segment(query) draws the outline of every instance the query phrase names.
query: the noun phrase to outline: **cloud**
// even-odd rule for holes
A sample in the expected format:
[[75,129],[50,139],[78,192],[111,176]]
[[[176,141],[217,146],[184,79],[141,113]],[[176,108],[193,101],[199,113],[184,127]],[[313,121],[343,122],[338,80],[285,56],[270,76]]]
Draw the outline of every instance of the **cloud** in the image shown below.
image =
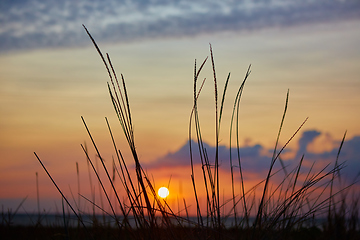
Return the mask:
[[300,139],[298,143],[299,147],[298,151],[296,155],[297,160],[302,155],[307,153],[307,146],[317,137],[321,134],[321,133],[315,130],[310,130],[312,131],[307,131],[303,133],[301,138]]
[[314,161],[331,162],[333,167],[334,166],[336,158],[338,154],[340,149],[339,159],[338,160],[338,164],[344,164],[344,168],[342,171],[343,178],[345,178],[348,180],[352,180],[359,176],[360,172],[360,136],[356,136],[351,139],[345,140],[341,149],[340,148],[341,140],[337,140],[334,148],[330,150],[319,153],[307,153],[306,157],[308,161]]
[[[331,168],[334,166],[341,140],[334,140],[338,145],[332,149],[317,153],[308,152],[306,147],[322,134],[327,134],[314,130],[304,131],[298,143],[299,147],[296,156],[292,159],[288,159],[284,161],[289,170],[295,168],[299,162],[304,153],[303,172],[309,171],[311,166],[314,162],[319,166],[319,170],[329,163]],[[240,151],[241,166],[244,172],[260,175],[267,173],[271,162],[271,155],[267,154],[273,150],[267,149],[260,144],[256,144],[251,146],[241,147]],[[356,136],[351,139],[344,141],[339,158],[339,164],[344,163],[345,167],[341,172],[349,181],[353,181],[360,172],[360,136]],[[181,166],[190,166],[190,149],[189,142],[187,142],[175,152],[169,153],[165,156],[161,157],[150,163],[143,165],[144,169],[165,168],[175,168]],[[225,171],[230,171],[230,166],[229,160],[230,158],[230,149],[225,146],[219,146],[219,160],[220,168]],[[193,154],[193,162],[197,167],[201,165],[201,161],[198,144],[194,141],[191,141],[191,145]],[[215,154],[215,147],[203,142],[203,148],[206,150],[210,164],[214,164]],[[231,148],[233,166],[238,168],[237,148]],[[278,162],[274,170],[278,170],[282,167]]]
[[[159,158],[153,162],[143,166],[146,168],[173,167],[180,166],[189,166],[191,162],[190,157],[190,145],[187,141],[180,149],[175,152],[171,153]],[[265,164],[269,165],[271,159],[267,156],[262,154],[263,147],[257,144],[252,146],[242,147],[240,150],[240,158],[244,164],[243,168],[255,169],[259,165]],[[229,162],[230,156],[230,152],[228,147],[220,145],[218,149],[219,161],[219,166],[227,170],[230,166]],[[200,155],[199,146],[195,141],[191,140],[191,144],[193,160],[194,165],[202,164],[202,158],[204,162],[204,157]],[[213,159],[215,159],[215,148],[204,142],[202,146],[206,151],[210,164],[214,164]],[[231,152],[233,164],[233,166],[239,166],[238,161],[237,149],[232,148]]]
[[111,42],[121,42],[141,40],[151,38],[156,38],[186,36],[194,36],[199,34],[226,31],[236,31],[253,30],[275,26],[282,27],[313,23],[328,22],[360,18],[360,4],[357,0],[329,1],[322,0],[316,1],[293,1],[289,0],[255,1],[246,0],[240,1],[226,0],[222,1],[206,0],[172,0],[168,1],[158,0],[135,0],[131,1],[99,0],[81,0],[77,1],[67,0],[60,1],[54,0],[22,0],[12,1],[6,0],[1,2],[0,26],[0,52],[53,47],[60,47],[83,46],[90,43],[81,25],[85,24],[98,41]]

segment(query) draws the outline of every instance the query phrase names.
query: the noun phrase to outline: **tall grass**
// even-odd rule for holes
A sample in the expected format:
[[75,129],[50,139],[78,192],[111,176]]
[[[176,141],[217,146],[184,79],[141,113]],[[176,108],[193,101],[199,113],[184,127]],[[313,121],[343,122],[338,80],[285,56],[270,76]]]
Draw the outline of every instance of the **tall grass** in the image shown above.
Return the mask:
[[[109,121],[105,118],[114,149],[115,155],[112,162],[112,170],[107,169],[101,153],[84,118],[81,118],[97,157],[91,160],[86,144],[81,144],[88,165],[91,199],[80,194],[79,170],[77,162],[78,198],[73,199],[78,208],[77,212],[72,206],[42,162],[39,156],[35,153],[37,159],[72,212],[78,219],[89,238],[96,238],[96,234],[90,230],[83,221],[80,210],[80,197],[91,203],[94,216],[96,207],[113,219],[114,225],[110,229],[116,229],[116,236],[128,239],[277,239],[294,239],[314,228],[313,237],[330,236],[336,225],[338,237],[359,237],[359,195],[353,194],[352,205],[348,206],[347,196],[351,193],[351,184],[335,190],[334,182],[340,180],[340,171],[345,166],[338,161],[341,148],[345,140],[345,134],[333,167],[328,165],[319,171],[313,171],[313,165],[306,174],[302,172],[304,155],[295,167],[291,168],[282,162],[281,155],[287,146],[300,130],[308,119],[305,119],[283,146],[279,147],[280,138],[288,107],[289,91],[286,96],[285,105],[268,171],[263,180],[251,188],[245,184],[239,137],[239,117],[241,96],[251,72],[249,66],[234,99],[229,129],[230,151],[229,158],[231,182],[231,199],[220,201],[224,196],[220,195],[221,182],[220,171],[219,141],[228,84],[230,80],[230,72],[227,76],[220,100],[218,94],[219,90],[213,51],[210,44],[210,56],[214,88],[215,138],[215,159],[210,159],[203,140],[198,107],[198,100],[206,80],[205,77],[199,85],[200,76],[208,59],[204,60],[198,69],[196,60],[194,66],[193,104],[189,121],[189,158],[191,169],[190,174],[196,206],[196,220],[192,221],[188,212],[188,206],[184,198],[183,203],[186,217],[172,210],[166,200],[160,199],[156,194],[154,182],[149,179],[140,162],[136,148],[130,103],[123,75],[117,76],[109,55],[104,55],[84,25],[85,30],[93,43],[106,69],[109,79],[107,85],[111,101],[132,156],[131,160],[135,167],[134,174],[115,141]],[[111,212],[107,212],[103,205],[95,204],[95,187],[90,171],[94,172],[100,189],[99,194],[105,198]],[[195,169],[200,166],[193,162],[198,152],[201,163],[201,177],[195,176]],[[121,196],[115,185],[115,175],[119,180],[126,195]],[[200,204],[199,193],[205,191],[206,203],[204,207]],[[327,216],[327,220],[322,226],[316,225],[315,220]],[[234,218],[231,230],[224,225],[227,218]],[[195,138],[198,150],[193,149],[192,138]],[[231,204],[231,211],[225,212],[225,204]],[[272,180],[283,173],[281,182]],[[274,165],[279,161],[282,167],[275,170]],[[236,156],[231,152],[234,143],[236,150]],[[100,177],[99,171],[104,171],[105,179]],[[94,217],[93,229],[98,226]],[[95,166],[100,161],[102,170]],[[116,208],[120,208],[121,216],[117,213]],[[106,183],[110,185],[110,190],[105,187]],[[112,195],[116,201],[110,200]],[[236,181],[238,175],[241,181]],[[191,136],[195,131],[195,137]],[[238,173],[234,170],[238,167]]]

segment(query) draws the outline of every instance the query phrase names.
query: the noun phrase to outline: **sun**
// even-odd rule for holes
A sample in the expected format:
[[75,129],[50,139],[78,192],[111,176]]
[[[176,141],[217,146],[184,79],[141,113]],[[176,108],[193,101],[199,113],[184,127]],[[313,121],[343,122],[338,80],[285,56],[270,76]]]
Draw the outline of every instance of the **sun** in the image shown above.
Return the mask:
[[169,191],[168,188],[164,187],[162,187],[158,189],[158,193],[159,197],[164,198],[165,198],[169,195]]

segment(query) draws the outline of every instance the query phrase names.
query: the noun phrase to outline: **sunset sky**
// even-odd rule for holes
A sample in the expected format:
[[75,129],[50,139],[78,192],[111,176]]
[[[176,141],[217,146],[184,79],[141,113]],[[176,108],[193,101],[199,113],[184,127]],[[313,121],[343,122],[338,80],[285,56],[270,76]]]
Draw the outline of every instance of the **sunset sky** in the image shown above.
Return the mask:
[[[27,197],[20,211],[33,212],[37,210],[36,199],[36,171],[39,175],[40,206],[47,211],[54,211],[61,198],[36,159],[33,152],[37,153],[61,188],[72,199],[70,190],[77,195],[76,162],[80,165],[81,194],[88,195],[90,191],[86,159],[80,145],[86,143],[92,158],[96,158],[95,153],[80,117],[83,116],[109,168],[114,152],[105,119],[109,119],[118,145],[123,151],[129,165],[133,163],[110,99],[107,87],[108,75],[99,56],[82,26],[86,26],[104,53],[109,53],[117,73],[124,75],[129,96],[135,133],[135,141],[141,162],[158,187],[169,186],[171,202],[184,197],[191,203],[193,196],[190,179],[190,164],[188,144],[189,121],[193,100],[193,72],[195,58],[198,66],[210,54],[209,42],[213,48],[220,97],[228,73],[231,72],[220,135],[221,183],[225,196],[229,196],[229,124],[236,93],[250,63],[251,73],[241,98],[239,135],[244,173],[249,188],[266,176],[285,104],[286,94],[290,90],[288,110],[280,140],[280,146],[284,145],[305,119],[310,118],[292,141],[283,157],[285,162],[296,165],[304,153],[307,164],[317,161],[319,167],[334,161],[343,135],[347,133],[340,159],[347,162],[346,174],[350,182],[360,170],[360,3],[356,0],[330,1],[296,1],[284,0],[262,1],[219,1],[205,0],[149,1],[145,0],[121,1],[22,0],[16,1],[0,1],[0,203],[4,209],[14,209]],[[199,100],[199,110],[203,137],[211,159],[215,145],[214,88],[211,62],[207,61],[200,78],[207,78]]]

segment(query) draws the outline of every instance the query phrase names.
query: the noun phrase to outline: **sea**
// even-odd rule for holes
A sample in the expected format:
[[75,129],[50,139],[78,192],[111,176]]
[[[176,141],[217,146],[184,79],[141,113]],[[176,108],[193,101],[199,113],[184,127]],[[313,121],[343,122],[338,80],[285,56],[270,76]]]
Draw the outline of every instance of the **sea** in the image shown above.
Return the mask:
[[[30,226],[59,227],[75,227],[84,225],[89,228],[95,224],[99,226],[116,227],[116,221],[114,215],[100,214],[83,214],[78,217],[73,214],[54,214],[50,213],[46,214],[32,214],[20,213],[11,215],[2,213],[0,224],[4,226]],[[183,217],[179,218],[171,218],[172,223],[184,226],[194,227],[197,226],[200,220],[196,217]],[[309,219],[303,223],[303,227],[311,227],[315,226],[320,228],[327,219]],[[230,228],[235,226],[235,218],[231,217],[221,218],[222,225],[226,228]],[[211,220],[204,216],[202,219],[204,226],[211,226]],[[129,222],[132,227],[137,227],[135,220],[132,216],[129,216]],[[116,217],[120,223],[124,220],[123,216],[116,216]],[[242,226],[247,226],[241,220],[237,220],[237,225],[242,224]],[[251,226],[255,219],[253,216],[249,220],[249,225]],[[161,225],[162,218],[158,216],[157,220]]]

